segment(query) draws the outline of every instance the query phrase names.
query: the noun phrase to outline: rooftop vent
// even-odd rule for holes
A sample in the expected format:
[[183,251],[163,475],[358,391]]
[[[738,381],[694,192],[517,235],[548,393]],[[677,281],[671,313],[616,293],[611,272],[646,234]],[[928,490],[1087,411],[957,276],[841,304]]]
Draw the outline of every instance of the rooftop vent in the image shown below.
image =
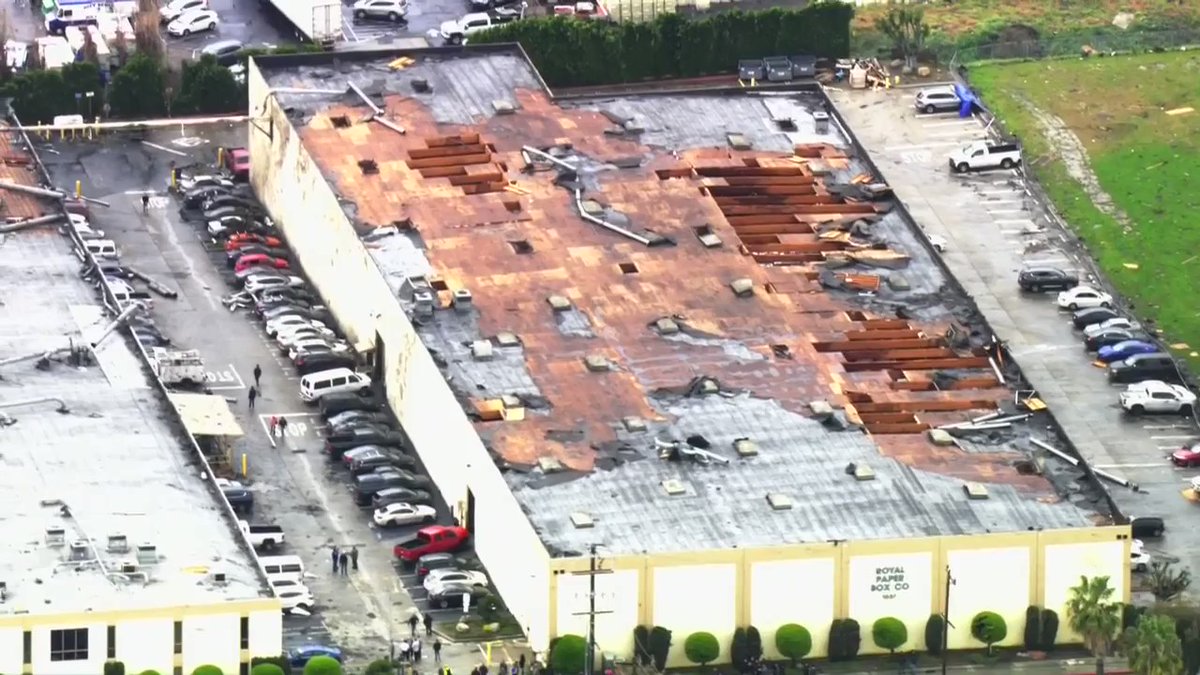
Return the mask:
[[752,144],[748,138],[742,134],[738,133],[729,133],[727,136],[727,142],[732,149],[742,151],[750,150],[753,148]]
[[222,585],[226,584],[228,582],[226,573],[222,571],[214,571],[212,574],[212,580],[215,584]]
[[987,488],[982,484],[975,482],[967,482],[963,487],[964,492],[969,500],[984,500],[989,498],[989,494]]
[[448,283],[443,279],[434,279],[429,281],[429,285],[433,290],[437,292],[448,291],[449,289]]
[[45,529],[46,543],[50,546],[61,546],[65,544],[65,531],[63,528],[53,527]]
[[570,514],[570,519],[574,527],[578,529],[586,529],[594,527],[594,520],[591,515],[585,512],[574,512]]
[[635,263],[629,262],[619,263],[619,268],[622,273],[627,275],[639,273],[639,269]]
[[477,340],[472,343],[471,348],[472,354],[475,360],[480,361],[488,361],[492,360],[494,353],[493,346],[491,342],[487,340]]
[[777,128],[781,131],[786,133],[790,133],[798,131],[798,128],[794,120],[790,118],[778,118],[773,120]]
[[136,574],[139,570],[139,565],[134,561],[131,560],[121,561],[119,568],[120,573],[125,574]]
[[744,458],[756,456],[758,455],[758,447],[754,442],[747,438],[739,438],[734,441],[733,446],[737,455]]
[[811,401],[809,404],[810,409],[813,414],[817,416],[825,416],[833,414],[833,408],[827,401],[821,400],[816,401]]
[[778,511],[790,510],[793,505],[792,499],[787,495],[780,493],[769,493],[766,497],[767,502],[772,509]]
[[137,546],[136,554],[136,558],[139,565],[152,565],[158,562],[157,546],[146,544]]
[[645,432],[648,429],[645,421],[639,417],[633,416],[629,416],[622,419],[622,424],[627,431],[635,433]]
[[753,296],[753,281],[748,278],[738,278],[728,284],[737,297],[747,298]]
[[533,246],[526,240],[520,240],[510,241],[509,244],[515,252],[520,255],[528,255],[534,252]]
[[572,308],[572,304],[570,300],[564,296],[560,295],[552,295],[547,298],[547,301],[550,305],[553,311],[558,312],[563,312]]
[[435,298],[433,292],[427,289],[422,289],[414,292],[413,297],[414,307],[414,311],[421,316],[428,316],[432,314],[435,308]]
[[706,225],[698,226],[693,228],[700,242],[707,248],[716,248],[722,246],[722,241],[714,232],[710,225]]
[[547,474],[561,472],[564,468],[562,464],[557,458],[548,456],[539,457],[537,462],[540,469]]
[[593,372],[606,372],[612,370],[612,364],[605,356],[598,354],[592,354],[585,357],[584,362],[588,371]]
[[812,114],[816,132],[820,133],[827,132],[829,127],[830,117],[828,113],[823,111],[814,111]]
[[113,553],[121,553],[128,552],[129,548],[127,537],[121,534],[116,534],[107,536],[107,551]]
[[69,552],[69,559],[73,561],[81,561],[91,559],[90,550],[90,544],[85,540],[75,540],[70,543]]
[[868,481],[875,479],[875,472],[866,464],[849,463],[846,468],[846,473],[859,481]]
[[654,324],[654,328],[659,334],[664,336],[671,335],[678,333],[680,328],[677,322],[673,318],[665,317],[657,320]]
[[411,81],[411,86],[414,91],[420,93],[428,93],[431,91],[431,87],[428,81],[424,79],[415,79]]
[[494,100],[491,104],[496,115],[510,115],[515,113],[516,109],[512,102],[505,100]]
[[682,482],[676,479],[669,479],[661,482],[661,485],[666,493],[670,496],[676,496],[686,494],[686,487]]
[[329,118],[334,128],[347,128],[351,126],[351,122],[348,116],[344,115],[340,115]]
[[373,175],[379,173],[378,165],[373,159],[365,159],[358,161],[358,165],[364,175]]
[[495,339],[496,344],[501,347],[519,347],[521,343],[519,337],[515,334],[511,332],[501,332],[496,334]]
[[471,308],[473,303],[473,297],[471,292],[467,289],[463,288],[464,289],[458,289],[453,292],[453,304],[456,310],[465,312]]

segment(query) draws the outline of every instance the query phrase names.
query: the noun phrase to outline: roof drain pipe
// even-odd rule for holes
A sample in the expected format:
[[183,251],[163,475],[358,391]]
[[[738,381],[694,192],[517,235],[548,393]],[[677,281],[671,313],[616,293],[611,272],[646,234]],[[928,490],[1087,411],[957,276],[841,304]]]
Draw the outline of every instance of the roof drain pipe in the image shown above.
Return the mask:
[[69,413],[69,408],[61,398],[51,396],[44,397],[5,402],[0,403],[0,409],[7,409],[32,405],[48,402],[54,402],[58,404],[57,412],[64,413]]
[[[572,172],[578,171],[578,167],[571,164],[548,153],[529,146],[522,146],[523,152],[535,156]],[[530,159],[527,157],[527,161]]]
[[407,134],[405,129],[391,122],[385,118],[386,111],[380,107],[373,101],[356,85],[352,82],[348,80],[347,84],[350,90],[355,94],[371,109],[373,114],[366,121],[374,121],[402,135]]
[[[1037,439],[1030,439],[1030,442],[1076,467],[1080,467],[1080,460],[1077,459]],[[1120,478],[1102,470],[1089,466],[1090,470],[1096,475],[1109,481],[1127,488],[1136,489],[1136,486],[1129,481],[1125,479]]]
[[37,226],[47,224],[52,224],[63,220],[62,214],[52,214],[23,220],[0,226],[0,233],[6,234],[15,232]]

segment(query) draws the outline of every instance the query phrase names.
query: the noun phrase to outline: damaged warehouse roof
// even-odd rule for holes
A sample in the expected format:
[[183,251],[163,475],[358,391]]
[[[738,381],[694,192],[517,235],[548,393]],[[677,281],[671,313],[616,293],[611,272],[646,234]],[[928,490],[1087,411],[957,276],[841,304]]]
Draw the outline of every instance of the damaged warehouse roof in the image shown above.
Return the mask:
[[[555,103],[521,54],[467,49],[457,54],[360,55],[355,63],[307,57],[259,63],[316,163],[331,182],[485,441],[504,467],[513,490],[553,555],[575,555],[597,542],[613,554],[1087,526],[1091,513],[1059,498],[1004,420],[989,429],[931,442],[929,430],[1013,408],[1014,396],[984,345],[990,336],[975,312],[852,150],[816,92],[607,97]],[[344,82],[353,84],[344,95],[290,94]]]

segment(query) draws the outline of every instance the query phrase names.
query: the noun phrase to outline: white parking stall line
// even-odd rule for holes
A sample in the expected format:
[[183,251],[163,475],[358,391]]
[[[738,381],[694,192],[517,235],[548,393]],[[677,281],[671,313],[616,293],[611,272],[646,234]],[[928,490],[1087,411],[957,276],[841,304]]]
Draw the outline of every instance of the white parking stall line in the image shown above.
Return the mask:
[[1185,440],[1194,438],[1197,436],[1194,434],[1187,435],[1169,435],[1151,436],[1151,440],[1175,440],[1173,439]]
[[960,119],[931,122],[923,122],[922,127],[945,127],[956,126],[975,127],[977,128],[981,126],[975,119],[971,118],[972,119]]
[[[985,196],[1000,195],[1014,195],[1023,193],[1023,191],[1014,189],[1000,190],[993,189],[989,190],[981,190],[980,194]],[[1002,184],[1007,184],[1007,181],[1003,181]]]
[[991,182],[992,185],[1008,185],[1010,184],[1010,180],[996,180]]
[[1153,463],[1134,463],[1112,464],[1098,464],[1092,465],[1093,468],[1100,469],[1136,468],[1148,468],[1163,467],[1164,465],[1160,462]]
[[992,209],[988,208],[987,211],[990,214],[1006,214],[1025,213],[1029,212],[1026,209],[1022,208],[1013,209],[1009,208],[1003,209]]
[[959,137],[962,143],[967,143],[973,141],[982,140],[974,134],[971,134],[969,129],[960,129],[956,130],[936,131],[925,134],[933,138],[948,138]]
[[352,28],[350,23],[343,21],[342,24],[343,29],[349,36],[353,41],[357,42],[361,41]]
[[961,142],[951,141],[949,142],[940,142],[921,144],[900,145],[892,146],[886,146],[885,150],[889,152],[900,151],[921,150],[925,150],[937,148],[953,147],[960,146]]
[[1011,224],[1018,224],[1022,223],[1035,224],[1035,221],[1031,218],[1009,218],[1005,219],[994,219],[993,222],[998,225]]
[[1029,266],[1053,265],[1067,263],[1071,261],[1065,257],[1051,257],[1053,258],[1031,259],[1022,260],[1022,264]]
[[1151,430],[1162,430],[1181,429],[1185,429],[1190,428],[1186,425],[1180,424],[1171,424],[1167,425],[1143,425],[1142,429]]

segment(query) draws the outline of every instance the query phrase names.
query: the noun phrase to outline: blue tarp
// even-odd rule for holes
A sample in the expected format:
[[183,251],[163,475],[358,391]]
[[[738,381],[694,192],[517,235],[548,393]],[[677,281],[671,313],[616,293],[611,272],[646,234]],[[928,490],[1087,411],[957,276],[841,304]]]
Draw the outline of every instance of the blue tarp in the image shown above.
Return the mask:
[[954,86],[955,93],[961,101],[959,114],[961,118],[971,117],[974,107],[984,108],[981,102],[970,88],[960,83],[956,83]]

